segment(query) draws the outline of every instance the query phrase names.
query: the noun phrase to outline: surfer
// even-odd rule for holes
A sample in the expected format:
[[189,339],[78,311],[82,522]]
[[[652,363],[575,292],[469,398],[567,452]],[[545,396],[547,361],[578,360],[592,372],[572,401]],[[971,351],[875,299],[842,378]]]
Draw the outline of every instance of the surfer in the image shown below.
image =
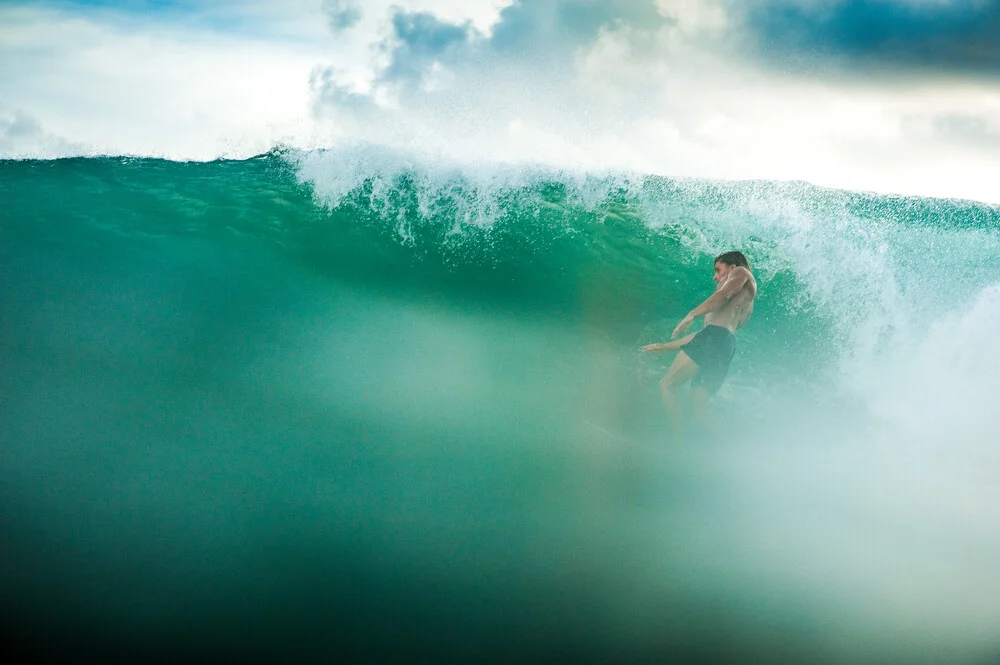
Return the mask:
[[[740,251],[731,251],[719,255],[714,261],[714,280],[717,284],[716,292],[684,317],[672,333],[673,342],[650,344],[642,348],[642,352],[655,353],[675,350],[679,351],[659,385],[663,403],[668,413],[675,441],[682,440],[684,427],[682,412],[677,393],[678,388],[688,380],[692,380],[692,405],[695,419],[710,431],[714,430],[707,408],[709,398],[716,393],[726,377],[735,348],[735,332],[746,323],[752,314],[757,285],[746,258]],[[695,320],[704,315],[704,327],[698,332],[676,339],[685,334]]]

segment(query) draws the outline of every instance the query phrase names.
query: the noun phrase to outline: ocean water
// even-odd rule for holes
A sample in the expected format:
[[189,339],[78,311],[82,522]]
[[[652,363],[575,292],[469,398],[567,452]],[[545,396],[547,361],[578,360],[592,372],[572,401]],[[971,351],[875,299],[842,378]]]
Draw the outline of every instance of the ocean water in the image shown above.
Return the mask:
[[[360,146],[336,151],[277,151],[244,161],[197,163],[114,157],[0,162],[0,463],[4,620],[28,659],[331,661],[401,662],[444,661],[987,663],[1000,660],[1000,451],[997,443],[1000,360],[1000,206],[839,191],[793,182],[716,182],[624,174],[586,174],[492,164],[463,165]],[[639,354],[641,345],[667,339],[677,321],[712,292],[712,257],[731,248],[747,253],[760,285],[756,313],[739,335],[732,371],[712,406],[724,436],[671,443],[656,386],[672,356]]]

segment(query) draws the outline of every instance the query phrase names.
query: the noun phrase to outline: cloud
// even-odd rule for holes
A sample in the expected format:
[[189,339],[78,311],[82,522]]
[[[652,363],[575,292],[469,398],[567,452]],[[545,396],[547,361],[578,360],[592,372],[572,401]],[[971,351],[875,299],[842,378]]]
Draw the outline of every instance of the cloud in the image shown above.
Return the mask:
[[52,158],[61,156],[86,154],[87,150],[83,145],[71,142],[44,129],[38,119],[20,110],[0,114],[0,156],[8,158]]
[[23,112],[17,111],[11,119],[0,119],[0,132],[5,140],[10,140],[15,141],[27,138],[35,138],[43,133],[40,124],[33,118],[24,114]]
[[[76,145],[87,145],[89,153],[146,155],[185,159],[202,159],[261,152],[290,137],[305,142],[312,132],[309,123],[309,74],[323,51],[310,52],[304,44],[289,48],[279,40],[221,36],[211,31],[197,31],[153,20],[141,30],[130,18],[105,23],[49,7],[0,7],[0,68],[0,98],[9,108],[20,109],[55,136],[61,136]],[[18,156],[8,141],[0,155]]]
[[468,22],[457,25],[440,20],[431,13],[423,12],[412,13],[398,10],[392,16],[393,36],[382,46],[391,53],[388,65],[379,75],[380,80],[386,82],[419,83],[425,78],[426,73],[438,63],[455,58],[459,52],[464,51],[471,40],[480,35]]
[[991,115],[957,111],[929,116],[908,118],[907,127],[915,136],[920,136],[925,140],[962,148],[979,153],[1000,154],[1000,111]]
[[827,67],[877,69],[884,75],[901,74],[913,69],[918,70],[1000,76],[1000,3],[995,0],[973,0],[962,2],[939,0],[833,0],[829,1],[779,0],[774,2],[755,2],[746,8],[743,19],[748,44],[764,60],[796,70]]
[[[1000,105],[1000,88],[942,84],[926,77],[917,84],[889,86],[865,73],[824,77],[775,66],[774,54],[754,51],[763,34],[760,7],[690,0],[633,1],[625,3],[542,0],[514,3],[500,11],[489,32],[462,20],[447,20],[432,12],[390,8],[387,32],[380,39],[368,85],[353,85],[332,66],[314,76],[316,112],[340,128],[340,137],[474,161],[531,161],[581,169],[621,169],[700,177],[802,179],[839,187],[988,198],[988,172],[1000,166],[989,132],[972,139],[973,130],[993,127],[983,119]],[[846,21],[850,2],[831,5],[823,21]],[[801,17],[821,16],[818,6],[801,4]],[[868,20],[876,34],[879,21],[858,15],[854,20]],[[832,62],[847,56],[825,55]]]
[[[989,38],[997,14],[995,1],[885,0],[871,2],[794,0],[437,0],[223,0],[210,6],[184,0],[150,16],[109,6],[97,10],[77,4],[0,3],[0,97],[51,135],[104,152],[201,159],[248,156],[280,142],[308,148],[363,142],[465,162],[528,162],[584,170],[617,169],[696,177],[801,179],[829,186],[998,200],[990,174],[1000,171],[1000,153],[995,144],[1000,108],[1000,80],[988,74],[997,48]],[[11,156],[15,140],[30,128],[22,120],[0,146],[0,155]]]
[[565,67],[576,59],[580,50],[590,48],[608,32],[627,31],[634,37],[654,34],[663,26],[677,26],[680,22],[678,8],[696,6],[684,0],[602,0],[518,0],[500,10],[488,32],[469,20],[449,21],[429,11],[410,11],[397,6],[389,8],[391,33],[383,39],[379,48],[388,58],[376,76],[382,84],[421,82],[435,68],[465,69],[490,66],[506,62],[529,62],[534,70],[542,60],[549,66],[555,61]]
[[360,21],[362,17],[360,9],[350,0],[323,0],[323,11],[328,15],[328,23],[332,31],[336,33],[349,29],[357,25]]
[[668,19],[658,11],[656,3],[651,0],[519,0],[501,12],[490,42],[491,47],[497,51],[513,54],[563,53],[593,43],[605,27],[628,25],[654,29]]
[[[633,63],[643,59],[649,62],[670,54],[664,47],[675,46],[678,41],[715,34],[727,23],[719,3],[683,0],[538,0],[531,2],[518,0],[499,11],[495,23],[486,31],[469,20],[449,21],[429,11],[409,11],[399,7],[390,7],[389,34],[381,39],[376,52],[385,55],[381,62],[373,61],[372,87],[399,94],[436,76],[452,77],[453,82],[471,83],[470,79],[483,79],[501,70],[517,72],[526,90],[540,77],[553,79],[572,74],[581,59],[610,46],[625,51]],[[313,81],[328,84],[344,78],[336,65],[326,68],[340,74],[319,76]],[[320,86],[319,97],[326,101],[340,97]],[[544,87],[551,89],[562,87],[557,80],[548,80]]]

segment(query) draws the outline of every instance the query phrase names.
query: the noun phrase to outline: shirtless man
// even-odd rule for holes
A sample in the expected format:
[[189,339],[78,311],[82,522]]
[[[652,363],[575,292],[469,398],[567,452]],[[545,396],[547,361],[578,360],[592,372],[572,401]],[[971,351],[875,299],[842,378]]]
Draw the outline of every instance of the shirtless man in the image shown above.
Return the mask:
[[695,418],[710,431],[714,430],[707,408],[709,398],[717,391],[725,379],[735,348],[735,331],[744,325],[752,314],[757,285],[745,256],[740,251],[730,251],[716,257],[714,265],[714,280],[718,285],[715,293],[688,314],[674,329],[672,339],[684,334],[698,317],[705,316],[704,325],[701,331],[667,343],[650,344],[642,348],[643,352],[653,353],[676,350],[680,351],[660,383],[662,400],[670,418],[673,433],[676,441],[681,441],[683,436],[683,417],[677,390],[685,382],[693,378],[692,404]]

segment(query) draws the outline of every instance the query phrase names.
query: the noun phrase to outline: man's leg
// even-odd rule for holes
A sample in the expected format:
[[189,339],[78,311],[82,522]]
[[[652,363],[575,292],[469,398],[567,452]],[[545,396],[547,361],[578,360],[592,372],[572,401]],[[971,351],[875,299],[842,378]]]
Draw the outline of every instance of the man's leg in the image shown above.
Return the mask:
[[677,391],[682,384],[695,376],[700,371],[698,365],[684,352],[680,351],[669,368],[666,374],[660,382],[661,397],[671,423],[671,428],[675,442],[682,442],[683,432],[683,413]]
[[700,386],[694,389],[692,393],[692,409],[695,420],[703,427],[707,434],[715,440],[719,439],[719,431],[715,422],[711,417],[708,408],[708,404],[710,396],[709,392],[704,387]]

